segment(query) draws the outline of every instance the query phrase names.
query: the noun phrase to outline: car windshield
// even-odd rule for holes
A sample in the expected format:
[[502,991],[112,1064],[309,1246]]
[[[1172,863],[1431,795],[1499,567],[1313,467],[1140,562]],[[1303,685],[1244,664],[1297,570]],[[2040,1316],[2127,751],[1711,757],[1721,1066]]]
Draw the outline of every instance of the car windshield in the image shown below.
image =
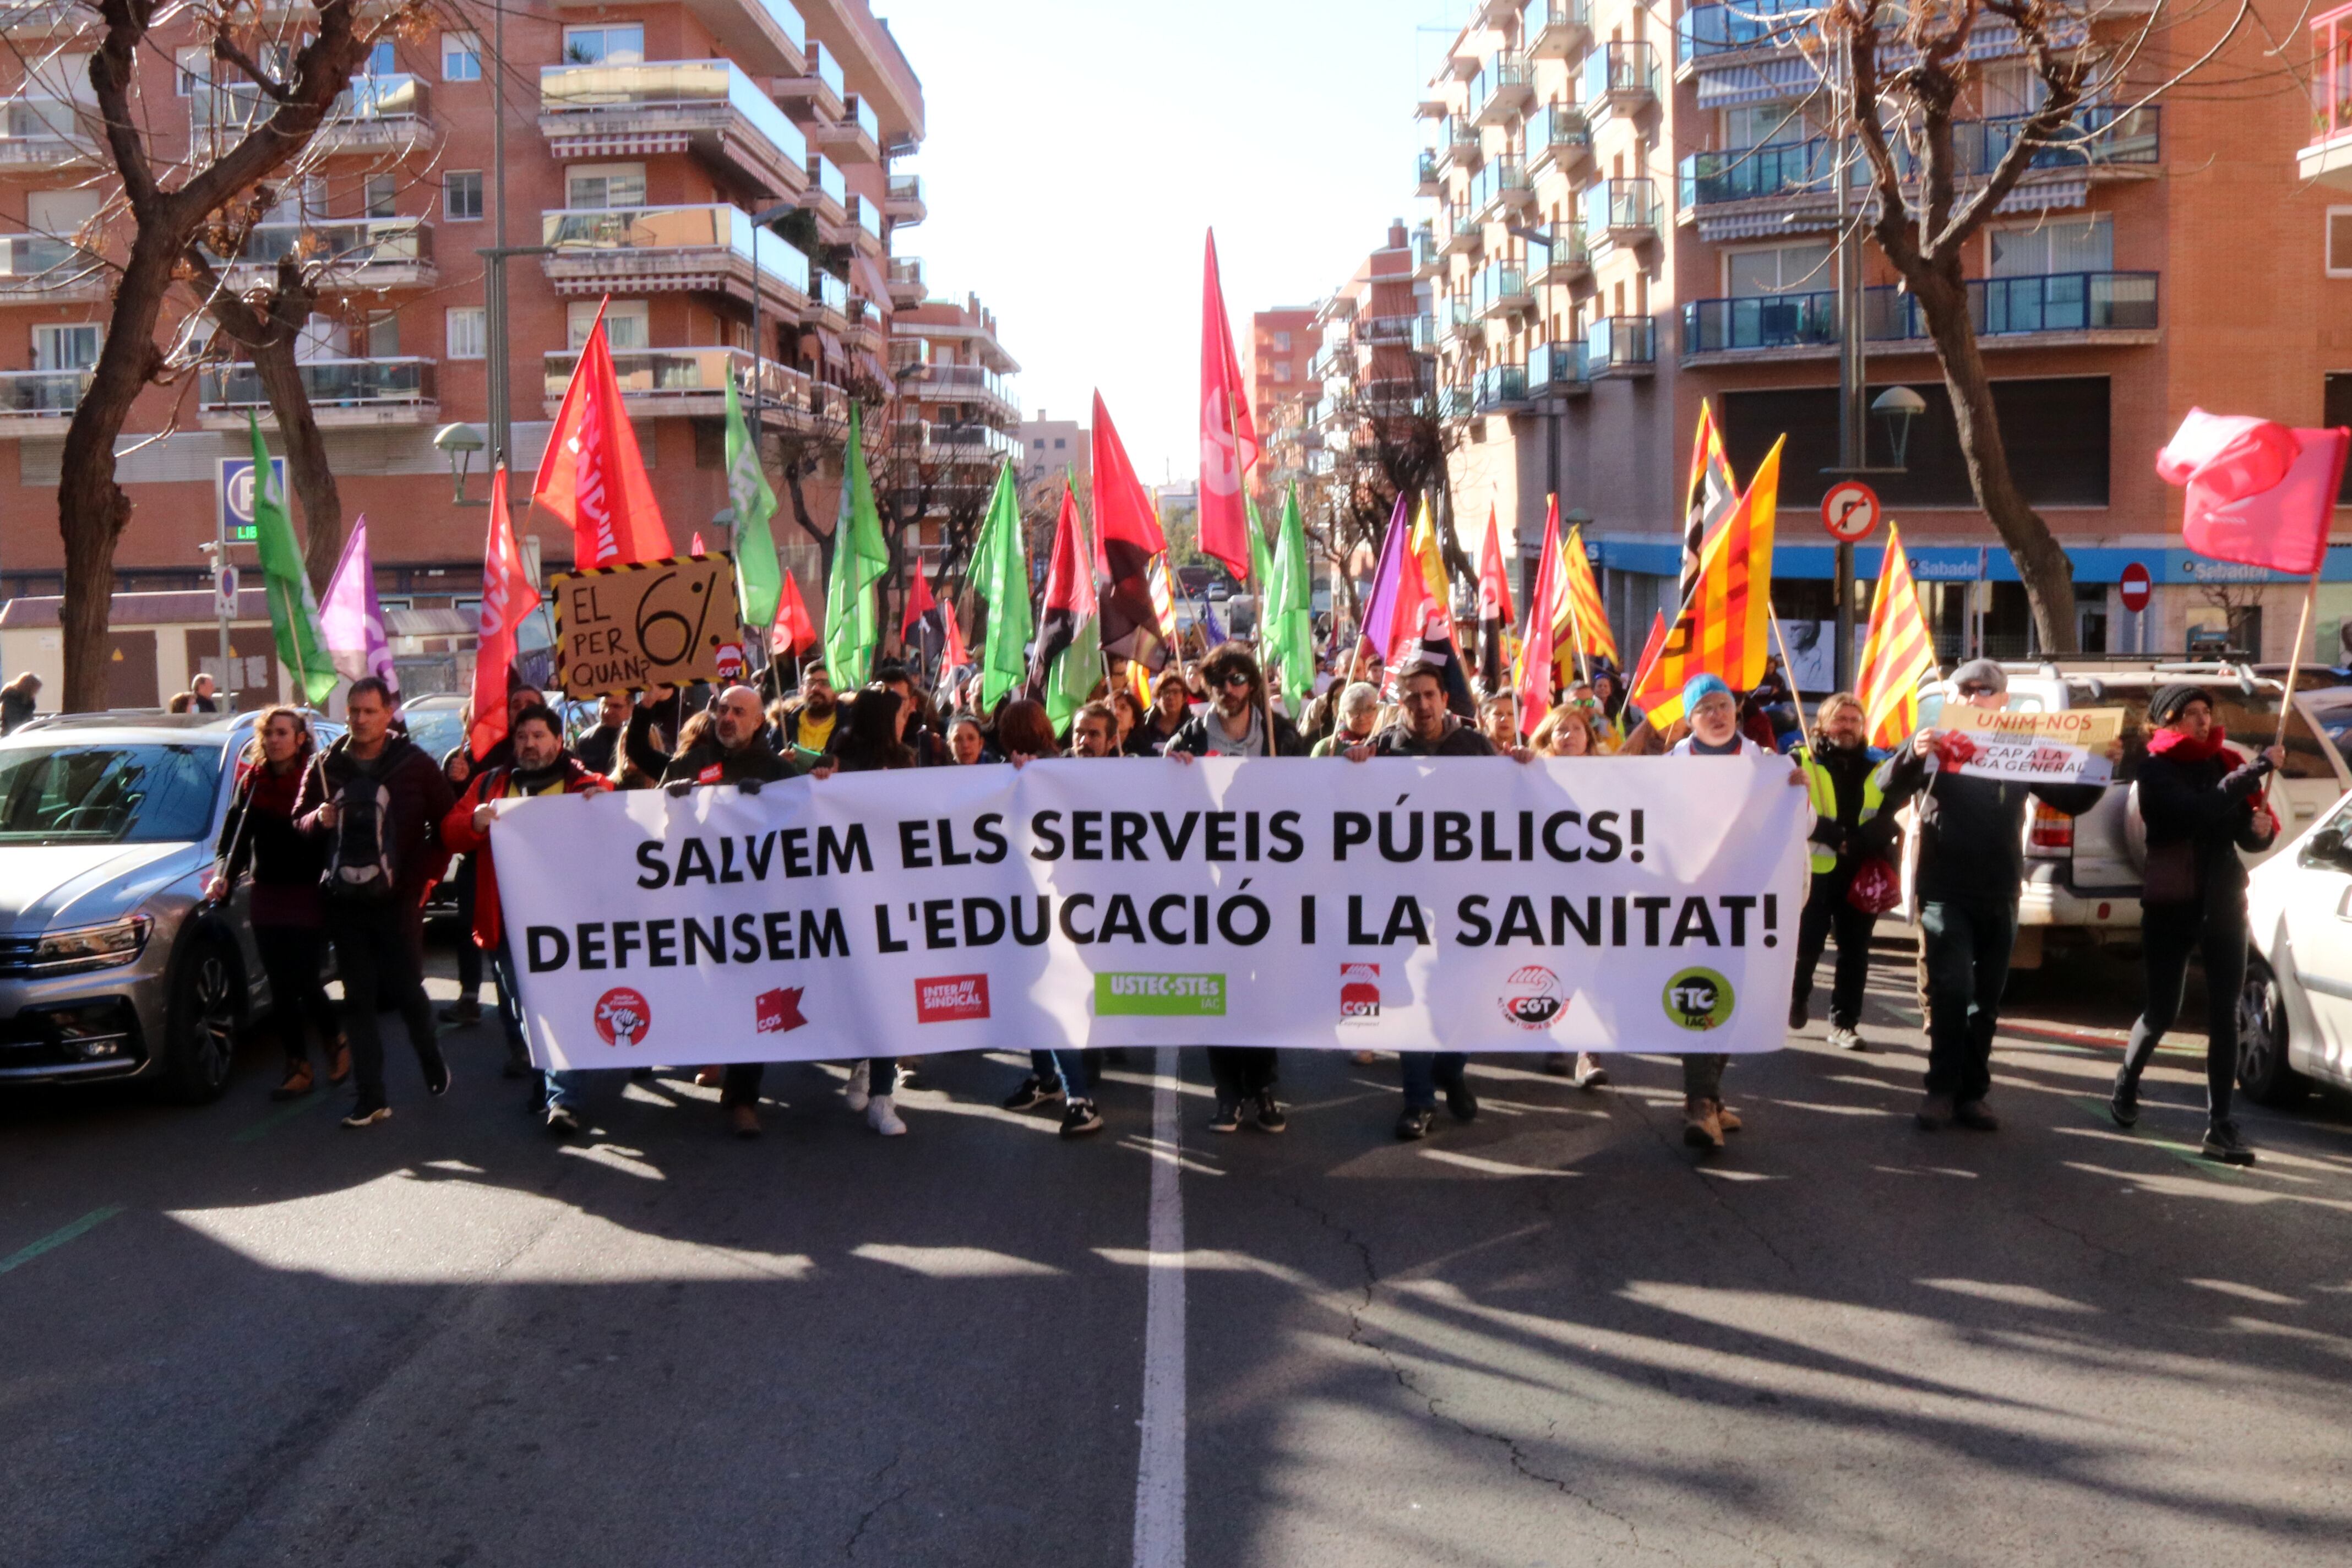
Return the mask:
[[426,705],[421,703],[404,708],[404,714],[411,740],[436,762],[463,742],[462,708],[457,703]]
[[208,836],[218,785],[221,752],[217,745],[150,744],[82,744],[0,751],[0,843],[127,843],[196,841]]

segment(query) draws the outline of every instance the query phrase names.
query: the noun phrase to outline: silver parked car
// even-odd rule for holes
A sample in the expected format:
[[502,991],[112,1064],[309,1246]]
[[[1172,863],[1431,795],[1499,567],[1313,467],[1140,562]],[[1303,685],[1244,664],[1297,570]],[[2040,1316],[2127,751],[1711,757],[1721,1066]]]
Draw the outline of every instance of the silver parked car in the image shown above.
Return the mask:
[[[225,906],[200,900],[236,776],[236,761],[253,734],[254,715],[175,715],[142,711],[72,715],[38,721],[0,741],[0,1085],[131,1079],[193,1103],[215,1099],[227,1085],[237,1032],[269,1004],[240,888]],[[312,721],[323,747],[335,730]]]

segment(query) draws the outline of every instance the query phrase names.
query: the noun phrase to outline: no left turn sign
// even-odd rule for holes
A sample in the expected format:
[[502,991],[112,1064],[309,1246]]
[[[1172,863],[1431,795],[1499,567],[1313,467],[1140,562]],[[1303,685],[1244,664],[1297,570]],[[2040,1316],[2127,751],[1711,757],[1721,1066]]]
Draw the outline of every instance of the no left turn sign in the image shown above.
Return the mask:
[[1858,542],[1871,534],[1880,518],[1880,502],[1874,490],[1863,482],[1848,479],[1832,486],[1822,503],[1822,518],[1826,530],[1841,542]]

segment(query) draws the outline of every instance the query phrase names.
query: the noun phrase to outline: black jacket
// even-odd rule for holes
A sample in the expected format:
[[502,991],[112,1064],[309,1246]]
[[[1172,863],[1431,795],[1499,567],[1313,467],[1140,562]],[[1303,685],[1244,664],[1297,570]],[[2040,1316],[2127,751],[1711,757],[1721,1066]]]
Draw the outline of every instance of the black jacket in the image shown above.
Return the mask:
[[1497,755],[1493,744],[1475,726],[1452,716],[1454,721],[1436,742],[1425,744],[1414,739],[1402,721],[1392,723],[1376,732],[1370,742],[1376,757],[1464,757]]
[[803,770],[756,740],[740,749],[730,752],[721,747],[714,735],[707,737],[672,760],[661,778],[665,785],[680,783],[740,784],[749,781],[764,784],[795,776]]
[[601,775],[610,776],[617,761],[625,727],[600,725],[584,733],[572,749],[573,756],[590,772]]
[[2258,851],[2266,848],[2275,835],[2275,824],[2256,816],[2252,798],[2272,769],[2269,760],[2259,756],[2241,766],[2228,751],[2200,761],[2179,761],[2169,754],[2151,752],[2142,763],[2137,784],[2138,800],[2151,862],[2170,847],[2186,843],[2192,847],[2198,897],[2215,913],[2243,921],[2247,871],[2236,850]]
[[[1160,752],[1163,755],[1182,752],[1197,756],[1216,754],[1210,742],[1209,724],[1221,722],[1213,705],[1187,721]],[[1287,718],[1268,707],[1260,708],[1261,720],[1273,740],[1271,755],[1278,757],[1305,756],[1309,750]]]
[[1126,755],[1136,757],[1161,755],[1181,735],[1192,721],[1189,718],[1181,721],[1174,732],[1164,732],[1158,727],[1161,717],[1156,705],[1131,731],[1122,747]]
[[1931,776],[1907,740],[1877,771],[1885,799],[1881,815],[1890,815],[1915,795],[1920,798],[1920,846],[1916,893],[1922,901],[1997,904],[2015,910],[2023,874],[2023,820],[2029,795],[2070,816],[2087,812],[2100,801],[2107,786],[2100,784],[2025,784],[1942,771]]
[[332,830],[316,821],[318,810],[364,773],[383,784],[391,798],[386,830],[391,847],[395,897],[404,906],[419,906],[446,865],[447,854],[438,844],[437,826],[456,800],[456,792],[440,766],[421,747],[397,732],[388,735],[383,749],[373,763],[362,763],[349,753],[350,736],[340,737],[313,761],[304,778],[295,809],[296,826],[327,844]]
[[1896,824],[1891,809],[1881,809],[1867,825],[1860,821],[1866,783],[1880,761],[1868,746],[1839,747],[1817,737],[1810,749],[1810,757],[1829,777],[1835,805],[1834,815],[1820,816],[1810,838],[1837,853],[1841,870],[1854,870],[1865,858],[1890,856]]

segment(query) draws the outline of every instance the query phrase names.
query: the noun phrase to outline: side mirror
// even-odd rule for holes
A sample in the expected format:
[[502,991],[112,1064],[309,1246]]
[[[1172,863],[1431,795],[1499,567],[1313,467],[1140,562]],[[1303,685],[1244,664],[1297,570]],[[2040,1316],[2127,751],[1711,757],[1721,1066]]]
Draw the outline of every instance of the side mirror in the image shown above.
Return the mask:
[[2305,865],[2323,865],[2352,869],[2352,849],[2347,849],[2342,828],[2330,827],[2315,834],[2307,845],[2302,858]]

